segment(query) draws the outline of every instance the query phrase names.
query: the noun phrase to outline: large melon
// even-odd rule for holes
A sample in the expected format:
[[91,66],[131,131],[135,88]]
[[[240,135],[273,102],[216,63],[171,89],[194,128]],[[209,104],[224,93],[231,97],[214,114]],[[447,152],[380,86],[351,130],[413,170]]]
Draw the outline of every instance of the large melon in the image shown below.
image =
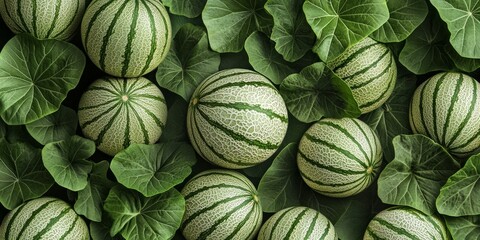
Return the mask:
[[80,23],[85,10],[85,0],[0,0],[0,13],[7,26],[15,33],[28,33],[39,39],[50,39],[67,40],[73,37]]
[[165,125],[167,116],[167,106],[163,95],[159,88],[147,79],[142,77],[125,79],[119,78],[106,77],[98,79],[91,84],[81,97],[78,108],[78,117],[80,126],[84,135],[88,138],[94,140],[99,150],[112,156],[132,143],[140,143],[151,144],[157,142],[161,135]]
[[302,177],[308,186],[321,194],[332,197],[347,197],[359,193],[369,186],[375,179],[379,172],[382,160],[382,149],[378,138],[375,132],[365,123],[360,120],[353,118],[346,118],[338,119],[324,118],[312,125],[304,134],[300,141],[297,156],[297,164]]
[[270,217],[262,226],[258,235],[258,240],[282,239],[301,240],[335,240],[337,237],[333,224],[321,213],[313,209],[305,207],[298,206],[296,207],[290,207],[279,211]]
[[368,225],[363,239],[366,240],[387,239],[392,240],[398,239],[399,240],[450,240],[449,235],[443,221],[438,217],[434,215],[427,215],[415,209],[404,206],[395,206],[382,211],[373,218]]
[[266,160],[278,149],[286,133],[288,122],[288,114],[284,101],[276,88],[267,78],[251,70],[239,69],[230,69],[218,72],[210,76],[199,85],[192,96],[187,114],[187,127],[189,138],[196,151],[205,159],[212,163],[222,167],[236,169],[250,167]]
[[462,157],[467,157],[474,154],[479,151],[480,143],[480,84],[474,79],[463,73],[449,72],[443,72],[433,76],[421,84],[415,91],[411,101],[409,113],[410,123],[413,132],[423,134],[431,138],[438,143],[444,146],[451,154]]
[[237,172],[230,170],[222,170],[212,169],[200,173],[192,178],[183,188],[181,192],[185,199],[185,213],[182,222],[182,231],[183,235],[187,240],[202,239],[229,240],[234,239],[245,240],[254,238],[261,226],[263,215],[255,187],[248,178]]
[[6,215],[0,227],[0,239],[7,240],[34,239],[63,240],[90,240],[88,227],[82,218],[64,201],[56,198],[46,197],[42,197],[37,199],[31,200],[19,206]]
[[366,113],[374,110],[381,106],[389,98],[393,91],[396,82],[397,74],[396,64],[392,52],[384,45],[368,37],[349,48],[339,56],[333,60],[327,63],[328,67],[334,71],[334,73],[344,80],[351,89],[354,98],[357,102],[362,113]]
[[138,77],[148,73],[155,69],[165,58],[170,48],[172,37],[172,33],[170,20],[167,12],[160,0],[140,0],[136,1],[116,0],[93,0],[87,8],[84,15],[81,25],[81,33],[83,45],[88,56],[95,65],[108,74],[119,77]]

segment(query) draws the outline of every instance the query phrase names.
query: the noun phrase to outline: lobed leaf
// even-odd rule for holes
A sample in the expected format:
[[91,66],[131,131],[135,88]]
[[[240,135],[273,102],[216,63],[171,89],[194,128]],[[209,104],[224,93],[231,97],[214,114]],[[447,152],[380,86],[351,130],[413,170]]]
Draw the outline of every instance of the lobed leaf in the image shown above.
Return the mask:
[[327,62],[338,56],[348,48],[366,37],[385,23],[389,17],[389,11],[385,0],[359,0],[355,1],[347,0],[333,0],[329,1],[319,0],[306,0],[303,6],[303,10],[306,16],[307,21],[316,35],[317,41],[313,49],[319,56],[322,61]]
[[153,239],[168,239],[172,238],[179,227],[185,210],[185,201],[182,195],[174,188],[153,197],[146,197],[135,191],[126,189],[121,186],[115,186],[110,191],[104,205],[106,211],[113,220],[113,224],[110,230],[110,235],[114,236],[119,233],[126,239],[136,240]]
[[308,123],[320,120],[323,117],[332,117],[336,118],[345,117],[359,117],[360,111],[348,85],[331,71],[324,63],[319,62],[306,67],[298,74],[293,74],[284,79],[280,86],[280,92],[284,99],[288,109],[298,120]]
[[440,192],[440,188],[444,185],[448,178],[459,169],[459,165],[443,147],[427,137],[419,134],[403,135],[396,136],[393,140],[393,144],[395,152],[395,158],[385,166],[378,179],[378,195],[383,202],[387,204],[409,206],[430,215],[436,212],[435,201]]
[[45,167],[59,185],[72,191],[78,191],[84,189],[88,183],[88,175],[92,168],[92,162],[86,159],[94,154],[96,147],[94,141],[75,135],[67,139],[56,142],[48,143],[42,150],[42,159]]
[[149,144],[132,144],[127,148],[115,155],[111,162],[110,167],[118,182],[128,188],[137,190],[147,197],[151,197],[169,190],[176,185],[183,182],[190,174],[192,170],[192,166],[196,163],[196,157],[195,152],[190,144],[179,142],[166,142],[168,143]]
[[75,46],[69,43],[57,40],[39,40],[27,34],[19,34],[9,40],[0,53],[0,96],[0,115],[7,124],[12,125],[18,125],[31,123],[48,115],[58,110],[62,102],[66,97],[68,92],[77,86],[86,63],[85,54]]

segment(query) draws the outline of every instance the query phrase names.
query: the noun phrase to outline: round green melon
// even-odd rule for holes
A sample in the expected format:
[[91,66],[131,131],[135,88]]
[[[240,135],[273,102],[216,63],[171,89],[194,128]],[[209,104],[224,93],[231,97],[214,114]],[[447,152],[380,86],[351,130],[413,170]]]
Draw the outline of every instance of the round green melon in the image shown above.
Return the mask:
[[6,24],[13,33],[28,33],[39,39],[49,39],[68,40],[72,38],[80,24],[83,15],[85,10],[85,0],[22,0],[0,0],[0,14]]
[[170,20],[167,12],[161,1],[155,0],[140,0],[136,1],[114,0],[95,0],[90,3],[85,12],[81,25],[81,37],[84,48],[91,61],[104,72],[117,77],[137,77],[145,75],[155,69],[164,59],[169,51],[172,39],[172,33]]
[[185,213],[182,221],[181,230],[183,235],[187,240],[202,239],[228,240],[233,239],[245,240],[254,238],[261,226],[263,215],[255,187],[248,178],[241,174],[232,170],[217,169],[213,169],[199,173],[186,183],[181,192],[185,199]]
[[446,227],[441,219],[435,215],[427,215],[422,212],[410,207],[402,206],[395,206],[384,210],[379,213],[369,222],[363,239],[367,240],[385,239],[394,240],[450,240]]
[[188,135],[194,148],[203,158],[212,163],[225,168],[236,169],[251,167],[268,159],[279,147],[286,133],[288,122],[288,114],[284,101],[275,86],[266,78],[260,74],[250,70],[242,69],[229,69],[215,73],[204,80],[196,89],[191,98],[187,114],[187,127]]
[[6,215],[0,227],[0,239],[7,240],[32,239],[65,240],[90,240],[88,227],[82,218],[64,201],[56,198],[46,197],[42,197],[37,199],[31,200],[26,202],[14,209]]
[[124,149],[133,143],[153,144],[159,140],[165,125],[167,116],[167,106],[163,95],[159,88],[147,79],[143,77],[126,79],[122,78],[105,77],[98,79],[91,84],[81,97],[78,108],[78,117],[80,126],[84,136],[94,141],[99,150],[111,156]]
[[386,102],[392,93],[396,82],[397,74],[397,69],[393,54],[385,45],[368,37],[349,48],[339,56],[333,60],[327,63],[328,67],[337,75],[344,80],[351,89],[354,98],[357,102],[362,114],[370,112],[376,109]]
[[323,214],[313,209],[305,207],[298,206],[296,207],[291,207],[278,211],[267,220],[262,226],[258,235],[258,240],[283,239],[290,239],[294,240],[298,239],[305,240],[334,240],[338,239],[333,225]]
[[375,179],[379,172],[383,154],[379,139],[374,131],[365,123],[360,120],[353,118],[344,118],[340,119],[324,118],[314,124],[305,132],[300,141],[297,156],[297,164],[302,177],[308,186],[314,190],[324,195],[332,197],[348,197],[359,193],[369,186]]
[[453,72],[443,72],[435,75],[428,79],[417,87],[411,100],[409,113],[410,125],[414,133],[424,134],[445,147],[451,154],[461,157],[467,157],[479,152],[480,142],[480,84],[474,79],[466,74]]

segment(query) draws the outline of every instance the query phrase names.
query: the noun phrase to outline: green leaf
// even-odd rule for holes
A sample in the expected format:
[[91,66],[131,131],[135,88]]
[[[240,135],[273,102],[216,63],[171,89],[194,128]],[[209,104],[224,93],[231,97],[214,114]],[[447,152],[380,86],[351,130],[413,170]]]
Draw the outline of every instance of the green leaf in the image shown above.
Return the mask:
[[335,231],[340,239],[362,239],[366,228],[371,218],[371,214],[373,206],[372,188],[369,188],[364,191],[354,196],[345,198],[330,198],[317,193],[310,189],[308,189],[302,193],[301,199],[303,200],[302,205],[318,210],[328,218],[334,225]]
[[450,37],[450,42],[457,52],[462,56],[468,58],[480,58],[480,46],[476,43],[480,41],[479,33],[480,25],[480,10],[478,7],[480,0],[430,0],[431,4],[437,9],[441,19],[447,23],[448,29],[451,34]]
[[470,215],[480,215],[480,206],[478,203],[478,199],[480,199],[480,155],[475,155],[470,157],[464,166],[447,180],[446,184],[441,188],[440,193],[436,201],[436,205],[438,212],[444,215],[452,216],[456,217]]
[[82,51],[75,46],[69,43],[57,40],[38,40],[26,34],[19,34],[12,38],[4,47],[0,53],[0,93],[0,112],[1,116],[6,123],[12,125],[28,124],[44,117],[58,110],[62,102],[66,97],[68,92],[77,86],[85,66],[86,61],[85,56]]
[[57,184],[72,191],[78,191],[83,189],[87,186],[88,182],[87,178],[92,168],[92,162],[86,159],[94,154],[96,147],[94,142],[88,139],[75,135],[65,140],[50,143],[44,146],[42,150],[42,155],[43,163]]
[[209,50],[208,39],[206,34],[202,27],[195,26],[188,23],[181,27],[175,36],[170,50],[165,59],[159,66],[156,73],[156,78],[157,82],[160,86],[169,90],[181,96],[188,102],[191,95],[199,83],[203,81],[207,77],[215,72],[217,72],[220,64],[220,55]]
[[107,173],[109,168],[109,163],[104,160],[93,164],[91,172],[89,174],[87,186],[83,189],[78,192],[78,197],[74,204],[74,208],[77,213],[83,215],[90,220],[98,222],[102,221],[102,216],[103,202],[106,198],[108,194],[110,189],[114,186],[114,182],[110,181],[107,177]]
[[92,239],[93,240],[119,240],[123,239],[121,236],[117,235],[113,237],[111,237],[109,232],[110,230],[111,225],[106,224],[104,221],[100,222],[97,222],[91,221],[89,225],[90,234]]
[[180,226],[184,212],[185,205],[185,201],[183,197],[177,190],[173,188],[166,192],[155,196],[147,198],[135,191],[126,189],[121,186],[115,186],[110,191],[103,207],[113,220],[113,225],[110,230],[110,235],[113,236],[119,233],[126,239],[136,240],[153,239],[169,239],[173,237],[176,231]]
[[480,68],[480,59],[476,59],[461,57],[458,53],[451,45],[447,45],[445,50],[447,54],[453,62],[456,68],[463,72],[473,72],[479,68]]
[[152,145],[142,144],[133,144],[124,150],[118,153],[112,160],[110,168],[116,177],[118,182],[128,188],[137,190],[145,196],[150,197],[167,191],[176,185],[184,181],[190,174],[192,170],[191,168],[196,162],[196,157],[195,152],[191,145],[186,143],[182,143],[168,142],[169,143],[150,144]]
[[318,54],[321,60],[325,62],[332,60],[343,52],[349,47],[362,40],[385,23],[389,17],[389,11],[385,0],[359,0],[355,1],[347,0],[333,0],[329,1],[321,0],[306,0],[303,6],[307,21],[309,23],[317,37],[317,42],[314,47],[314,51]]
[[452,239],[480,239],[480,216],[475,216],[455,217],[445,217],[447,227],[449,231],[452,236]]
[[208,0],[169,0],[163,2],[165,6],[168,6],[171,13],[178,15],[180,15],[191,18],[198,17],[201,13],[207,1]]
[[323,117],[333,117],[337,118],[344,117],[358,117],[361,113],[356,102],[354,99],[350,89],[344,81],[334,74],[331,70],[327,68],[325,64],[320,62],[311,65],[305,68],[298,74],[289,75],[280,85],[280,92],[284,99],[288,109],[298,120],[307,123],[317,121]]
[[300,187],[303,183],[298,171],[296,162],[297,144],[293,143],[290,143],[281,151],[273,161],[272,165],[268,169],[261,179],[258,188],[258,194],[263,212],[276,212],[282,209],[300,204]]
[[248,36],[255,31],[258,30],[269,34],[274,21],[269,14],[263,9],[266,0],[208,0],[202,13],[202,19],[207,29],[209,41],[212,49],[218,52],[239,52],[243,49],[244,43]]
[[374,39],[380,42],[399,42],[404,40],[426,19],[428,12],[428,7],[425,0],[387,0],[387,4],[390,14],[388,21],[370,35]]
[[304,0],[268,0],[265,6],[266,11],[273,17],[274,23],[272,31],[271,38],[275,43],[275,50],[282,55],[285,60],[292,62],[296,61],[303,57],[313,46],[315,42],[315,36],[311,28],[307,22],[302,7]]
[[459,165],[442,146],[425,136],[418,134],[412,135],[399,135],[393,139],[393,144],[395,151],[395,157],[385,168],[381,173],[378,180],[378,195],[383,202],[387,204],[409,206],[428,214],[432,214],[436,211],[435,206],[435,200],[439,194],[441,188],[445,183],[449,177],[459,169]]
[[167,115],[167,121],[165,127],[161,136],[159,142],[188,142],[188,137],[186,127],[186,120],[187,116],[188,104],[184,99],[178,96],[172,100],[173,104],[169,107]]
[[7,136],[7,131],[5,122],[0,118],[0,140],[6,138]]
[[367,123],[371,128],[375,130],[381,142],[384,158],[388,162],[392,161],[394,157],[394,151],[392,141],[395,136],[402,134],[409,134],[412,132],[409,124],[409,104],[417,85],[416,82],[416,76],[411,74],[404,74],[397,77],[396,85],[392,94],[388,100],[379,108],[371,112],[361,116],[360,119]]
[[291,64],[285,61],[280,54],[275,51],[273,44],[268,37],[264,34],[260,32],[253,32],[247,39],[245,43],[245,49],[248,55],[250,63],[256,71],[262,74],[271,80],[275,84],[279,84],[289,75],[296,71],[290,67]]
[[64,106],[61,106],[58,111],[52,114],[46,116],[25,126],[29,134],[37,141],[41,144],[44,145],[48,143],[67,139],[71,136],[75,135],[78,123],[78,118],[74,110]]
[[435,13],[430,12],[430,13],[423,23],[407,38],[404,47],[400,53],[399,58],[400,63],[410,71],[416,74],[423,74],[435,71],[447,71],[453,68],[453,63],[445,51],[445,47],[449,44],[447,39],[449,34],[444,24]]
[[0,203],[6,208],[11,210],[28,200],[40,197],[50,189],[54,182],[54,181],[43,165],[42,162],[40,149],[36,149],[25,143],[20,143],[10,144],[0,139]]

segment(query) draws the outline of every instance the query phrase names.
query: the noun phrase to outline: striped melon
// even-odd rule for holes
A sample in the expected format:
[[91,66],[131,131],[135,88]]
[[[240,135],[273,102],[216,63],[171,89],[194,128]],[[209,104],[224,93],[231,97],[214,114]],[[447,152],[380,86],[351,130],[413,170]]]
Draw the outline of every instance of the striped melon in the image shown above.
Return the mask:
[[324,118],[314,124],[305,132],[300,141],[297,156],[297,164],[302,177],[308,186],[321,194],[332,197],[347,197],[359,193],[369,186],[375,179],[380,169],[382,158],[382,149],[378,138],[374,131],[365,123],[360,120],[353,118],[332,119],[328,118]]
[[81,97],[78,108],[78,117],[80,126],[84,135],[88,138],[94,140],[99,150],[112,156],[132,143],[140,143],[151,144],[157,142],[161,135],[166,122],[167,114],[167,106],[163,95],[159,88],[147,79],[143,77],[126,79],[120,78],[106,77],[98,79],[91,84]]
[[187,127],[189,138],[196,151],[205,159],[212,163],[225,168],[238,169],[253,166],[268,159],[278,148],[286,133],[288,122],[288,113],[284,102],[275,86],[265,77],[251,70],[239,69],[228,69],[216,73],[210,76],[199,85],[192,96],[187,114]]
[[13,33],[28,33],[39,39],[50,39],[67,40],[73,37],[80,23],[85,10],[85,0],[31,0],[27,1],[23,0],[0,0],[0,13],[4,21]]
[[367,37],[363,40],[349,48],[339,56],[333,60],[327,63],[328,67],[336,74],[345,81],[352,91],[353,96],[357,103],[362,113],[366,113],[374,110],[382,105],[389,98],[393,91],[396,82],[397,72],[396,64],[392,53],[385,45]]
[[6,215],[0,227],[0,239],[7,240],[34,239],[57,240],[90,240],[88,227],[82,218],[64,201],[56,198],[46,197],[41,197],[27,202],[19,206]]
[[467,157],[478,152],[480,145],[480,84],[474,79],[465,74],[452,72],[443,72],[435,75],[430,78],[417,87],[411,100],[409,113],[410,123],[413,132],[423,134],[431,138],[438,143],[444,146],[451,154],[462,157]]
[[384,210],[377,214],[369,223],[364,235],[364,240],[388,239],[391,240],[405,240],[409,239],[414,240],[446,240],[450,238],[446,228],[442,220],[438,217],[434,215],[427,215],[413,208],[402,206],[395,206]]
[[241,174],[232,170],[215,169],[211,169],[198,174],[186,183],[181,192],[185,199],[185,213],[182,222],[182,234],[187,240],[200,239],[212,239],[219,240],[236,239],[240,240],[253,239],[256,235],[261,226],[263,215],[255,187],[248,178]]
[[87,54],[93,63],[103,71],[111,75],[119,77],[138,77],[148,73],[155,69],[164,59],[170,48],[172,37],[171,23],[168,14],[166,10],[159,0],[138,0],[134,1],[118,0],[93,0],[87,8],[84,15],[81,25],[81,35],[84,48]]
[[326,217],[319,212],[313,209],[305,207],[298,206],[284,209],[279,211],[270,217],[262,226],[258,235],[258,240],[286,239],[317,240],[333,240],[338,239],[333,225]]

